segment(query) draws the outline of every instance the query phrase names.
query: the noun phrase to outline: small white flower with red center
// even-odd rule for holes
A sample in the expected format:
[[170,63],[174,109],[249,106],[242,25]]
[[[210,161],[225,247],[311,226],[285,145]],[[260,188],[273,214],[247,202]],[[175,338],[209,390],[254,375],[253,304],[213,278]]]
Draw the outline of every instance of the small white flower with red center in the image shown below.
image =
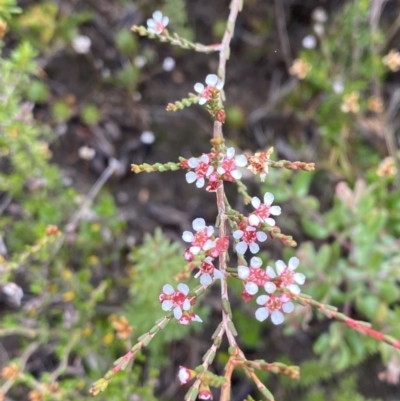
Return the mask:
[[[299,264],[299,260],[296,256],[289,259],[288,266],[281,260],[275,261],[276,269],[278,276],[275,281],[275,283],[278,289],[286,288],[290,291],[295,294],[300,294],[300,289],[298,285],[303,285],[306,278],[304,274],[295,272]],[[272,268],[268,266],[269,270],[269,276],[275,279],[276,275]]]
[[214,170],[213,166],[210,165],[211,161],[210,157],[206,154],[203,154],[199,159],[195,158],[191,158],[187,161],[190,168],[195,169],[195,171],[191,171],[186,174],[186,180],[189,184],[196,181],[196,185],[199,189],[203,187],[205,183],[205,178],[210,176]]
[[[248,294],[252,296],[258,292],[259,286],[263,286],[266,292],[272,294],[276,289],[276,285],[272,282],[270,280],[268,273],[270,268],[265,270],[261,269],[262,264],[262,260],[258,257],[252,257],[250,261],[250,267],[242,265],[238,265],[238,276],[246,282],[245,289]],[[272,273],[275,274],[275,273],[272,269]]]
[[258,305],[262,305],[262,307],[257,309],[255,313],[256,319],[262,322],[267,319],[270,314],[271,319],[274,324],[278,325],[282,323],[284,319],[284,316],[282,312],[289,313],[294,310],[294,306],[290,299],[289,295],[285,294],[282,294],[277,296],[273,295],[262,295],[258,297],[256,301]]
[[213,261],[211,257],[206,257],[202,264],[200,266],[200,271],[195,275],[196,279],[199,275],[200,277],[200,283],[204,286],[209,286],[213,281],[213,277],[216,279],[220,279],[223,277],[221,271],[215,268],[215,267],[212,262]]
[[196,233],[193,233],[189,231],[184,231],[182,237],[185,242],[189,242],[193,245],[188,249],[193,255],[197,255],[201,250],[207,251],[213,248],[215,244],[213,240],[210,239],[214,232],[214,226],[206,226],[204,218],[197,218],[193,221],[192,226]]
[[152,16],[153,18],[148,19],[147,22],[147,30],[151,33],[158,34],[162,34],[169,22],[169,18],[167,16],[163,16],[163,14],[159,11],[155,11]]
[[180,324],[184,325],[188,325],[193,321],[202,322],[202,319],[197,315],[193,312],[185,311],[185,309],[182,313],[182,315],[179,320],[178,320]]
[[229,181],[233,181],[242,177],[242,173],[236,167],[245,167],[247,164],[247,159],[245,155],[241,155],[235,156],[235,148],[231,147],[227,149],[226,155],[222,153],[222,159],[218,168],[217,167],[217,171],[224,179]]
[[277,216],[281,214],[281,208],[278,206],[271,206],[273,202],[274,198],[273,194],[266,192],[264,196],[264,203],[262,203],[258,197],[252,197],[251,203],[255,209],[255,213],[250,215],[248,220],[250,225],[255,226],[259,226],[260,222],[264,222],[271,226],[275,226],[275,220],[269,216],[272,215]]
[[233,234],[234,239],[241,239],[241,241],[236,245],[236,249],[237,253],[241,254],[245,254],[248,248],[254,254],[258,252],[260,248],[256,241],[263,242],[267,239],[267,234],[261,231],[256,231],[256,227],[248,226],[243,230],[236,230]]
[[181,385],[186,384],[194,378],[196,377],[197,373],[196,371],[189,369],[183,366],[180,366],[179,368],[178,377]]
[[177,291],[169,284],[164,285],[162,292],[159,297],[159,300],[162,304],[162,309],[165,311],[169,311],[173,310],[174,317],[179,321],[183,315],[183,311],[187,311],[191,309],[191,303],[188,298],[189,288],[186,284],[181,283],[177,285]]
[[201,83],[196,83],[194,86],[195,91],[200,94],[199,98],[199,102],[197,102],[201,105],[205,104],[211,97],[211,91],[216,90],[220,91],[223,87],[223,82],[214,74],[209,74],[206,78],[205,82],[207,86],[206,87]]

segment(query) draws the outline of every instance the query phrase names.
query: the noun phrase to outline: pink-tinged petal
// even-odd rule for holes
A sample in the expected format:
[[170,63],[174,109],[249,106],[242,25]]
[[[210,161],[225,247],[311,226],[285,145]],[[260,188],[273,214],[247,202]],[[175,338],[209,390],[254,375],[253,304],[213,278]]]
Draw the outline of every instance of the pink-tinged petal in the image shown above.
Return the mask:
[[260,268],[262,266],[262,262],[261,258],[257,257],[252,257],[250,261],[250,263],[251,267],[258,268]]
[[274,270],[271,266],[267,266],[266,271],[266,272],[268,276],[268,277],[273,278],[277,277],[276,276],[276,274]]
[[174,308],[173,313],[174,317],[178,320],[182,317],[182,311],[181,307],[178,306]]
[[242,254],[242,255],[245,254],[248,248],[248,245],[244,242],[242,241],[237,244],[235,248],[237,253]]
[[213,399],[212,395],[210,391],[208,391],[202,390],[204,391],[200,391],[198,395],[198,398],[202,400],[211,400]]
[[223,277],[223,275],[221,271],[217,269],[214,269],[214,278],[218,279],[222,279]]
[[215,242],[211,240],[207,240],[203,246],[203,250],[206,251],[210,250],[210,249],[214,248],[215,244]]
[[202,218],[197,218],[192,222],[192,226],[195,231],[199,231],[203,230],[206,226],[205,220]]
[[242,178],[242,173],[238,170],[235,170],[231,171],[231,176],[235,179],[237,180]]
[[285,293],[284,293],[280,295],[279,298],[282,303],[285,303],[290,301],[291,299],[290,295]]
[[206,173],[206,177],[208,177],[213,173],[214,169],[214,168],[213,166],[209,166]]
[[288,290],[294,294],[300,294],[301,291],[300,290],[299,286],[296,284],[291,284],[286,287]]
[[205,179],[203,178],[199,178],[196,183],[196,187],[198,188],[202,188],[203,187],[205,183]]
[[273,203],[274,197],[272,193],[268,192],[267,191],[264,195],[264,203],[268,205],[271,205]]
[[257,320],[261,322],[265,321],[268,317],[269,315],[269,311],[264,307],[260,308],[258,308],[255,313],[255,316]]
[[197,255],[201,250],[201,248],[197,246],[194,246],[189,248],[190,252],[194,255]]
[[294,270],[298,267],[299,263],[299,259],[297,257],[293,257],[289,259],[288,266],[289,270]]
[[198,167],[199,163],[198,159],[193,157],[191,158],[189,158],[187,162],[188,162],[188,164],[191,168],[195,168]]
[[235,239],[239,239],[242,238],[242,237],[244,233],[242,230],[237,230],[233,232],[233,236]]
[[265,232],[259,231],[256,235],[257,239],[259,242],[263,242],[267,240],[267,234]]
[[210,161],[209,156],[207,154],[203,154],[200,158],[201,162],[208,164]]
[[201,83],[197,83],[194,85],[194,89],[197,93],[202,94],[204,90],[204,85]]
[[275,226],[275,220],[272,218],[268,218],[265,220],[265,224],[266,223],[271,226]]
[[180,283],[179,285],[178,283],[177,289],[185,295],[187,295],[188,294],[190,290],[188,286],[186,284],[182,283]]
[[271,320],[275,325],[279,325],[280,324],[284,321],[284,317],[282,313],[283,312],[277,311],[273,311],[271,315]]
[[254,254],[258,253],[260,249],[259,245],[255,243],[251,243],[249,246],[250,252]]
[[214,233],[214,227],[212,226],[208,226],[207,229],[207,234],[210,238]]
[[276,264],[276,270],[279,276],[280,275],[281,275],[286,268],[286,267],[285,263],[281,260],[277,260],[279,261],[276,261],[275,266]]
[[294,275],[294,279],[298,284],[303,285],[305,283],[306,277],[303,273],[295,273]]
[[201,318],[196,314],[193,318],[192,316],[192,321],[200,322],[201,323],[203,322]]
[[169,295],[173,294],[175,291],[173,287],[169,284],[165,284],[167,285],[164,285],[162,290],[164,294]]
[[196,181],[197,180],[197,176],[195,172],[191,171],[189,172],[187,172],[185,178],[186,176],[186,181],[190,184]]
[[158,10],[156,11],[152,14],[154,21],[159,22],[161,22],[163,17],[163,15],[161,11]]
[[189,325],[191,321],[190,317],[186,314],[184,315],[182,315],[181,318],[179,318],[178,322],[182,325]]
[[162,18],[162,23],[164,26],[165,28],[169,23],[169,17],[165,16]]
[[179,368],[178,377],[181,384],[185,384],[187,383],[196,376],[196,372],[183,366],[180,366]]
[[246,166],[248,162],[246,156],[244,155],[239,155],[235,157],[235,164],[239,167],[244,167]]
[[259,198],[257,197],[253,197],[251,200],[251,202],[252,206],[256,209],[258,209],[259,205],[260,207],[261,202]]
[[235,149],[233,147],[229,147],[231,148],[228,148],[226,153],[227,157],[231,159],[232,158],[235,156]]
[[191,243],[193,241],[194,237],[193,233],[189,231],[184,231],[182,235],[182,239],[186,242],[190,242]]
[[200,276],[200,283],[204,286],[209,286],[212,282],[212,278],[210,274],[206,273],[205,273]]
[[267,301],[268,301],[270,297],[266,295],[262,295],[258,297],[257,296],[256,303],[259,305],[265,305]]
[[186,310],[190,310],[191,306],[191,304],[189,300],[190,299],[186,299],[183,304],[182,306],[183,310],[188,311]]
[[252,282],[247,282],[245,286],[245,290],[246,290],[248,294],[253,295],[255,295],[258,291],[258,285]]
[[287,302],[282,305],[282,309],[285,313],[289,313],[293,312],[294,308],[294,304],[291,302]]
[[206,84],[210,86],[214,86],[218,83],[218,79],[217,75],[213,74],[208,74],[210,75],[207,75],[205,80]]
[[270,209],[270,213],[275,216],[277,216],[281,214],[281,207],[277,206],[272,206]]
[[243,279],[247,279],[249,275],[250,271],[250,270],[247,266],[239,265],[238,268],[238,274],[239,278]]
[[205,105],[203,104],[207,103],[208,99],[206,98],[201,97],[198,102],[199,105]]
[[[148,18],[147,23],[148,28],[153,28],[154,28],[154,27],[156,23],[153,19],[149,19]],[[147,29],[149,30],[151,29]]]
[[250,225],[255,226],[255,227],[259,225],[260,221],[260,220],[257,215],[253,214],[252,214],[248,217],[248,221]]
[[276,286],[275,284],[271,282],[267,282],[264,286],[265,291],[270,294],[274,293],[276,290]]
[[171,310],[173,306],[173,302],[170,300],[166,300],[164,301],[163,301],[161,306],[164,311],[169,311]]

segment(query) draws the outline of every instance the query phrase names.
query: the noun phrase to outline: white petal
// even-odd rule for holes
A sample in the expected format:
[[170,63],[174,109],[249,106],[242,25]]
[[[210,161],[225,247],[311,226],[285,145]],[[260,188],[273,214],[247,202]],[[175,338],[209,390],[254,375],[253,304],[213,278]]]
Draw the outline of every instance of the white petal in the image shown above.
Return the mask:
[[215,85],[216,89],[221,90],[223,88],[224,84],[221,80],[218,80],[217,84]]
[[251,201],[252,206],[256,209],[260,206],[261,202],[259,198],[257,197],[253,197]]
[[255,228],[251,226],[247,226],[246,229],[246,231],[255,231],[256,229]]
[[294,275],[294,279],[298,284],[303,285],[305,281],[306,277],[303,273],[295,273]]
[[[152,27],[148,26],[147,30],[151,33],[155,34],[157,33],[155,29]],[[148,19],[147,24],[149,24],[149,20]],[[151,21],[153,21],[152,19]]]
[[162,18],[162,23],[165,28],[168,24],[169,22],[169,17],[165,16]]
[[182,235],[182,239],[186,242],[190,242],[191,243],[193,241],[194,237],[193,233],[189,231],[184,231]]
[[275,220],[272,218],[268,218],[265,220],[265,224],[266,223],[271,226],[275,226]]
[[180,367],[179,371],[178,376],[179,379],[181,384],[186,384],[189,380],[190,376],[187,369],[184,367]]
[[191,171],[186,173],[186,181],[190,184],[196,181],[197,180],[197,176],[195,172]]
[[169,284],[167,284],[163,286],[162,292],[167,295],[170,295],[174,293],[175,291],[173,287]]
[[250,263],[251,267],[258,268],[260,268],[262,266],[262,262],[261,258],[257,257],[252,257],[250,261]]
[[218,79],[217,75],[213,74],[208,74],[205,80],[206,84],[210,86],[214,86],[218,83]]
[[247,279],[249,275],[250,271],[250,270],[247,266],[239,265],[238,268],[238,274],[239,278],[243,279]]
[[185,295],[187,295],[189,292],[189,288],[186,284],[182,283],[180,283],[179,285],[178,283],[177,289],[182,293]]
[[190,252],[194,255],[196,255],[200,252],[201,248],[197,246],[194,246],[189,248]]
[[248,221],[250,225],[254,226],[258,226],[260,222],[260,220],[257,215],[253,214],[252,214],[248,217]]
[[277,216],[281,214],[281,207],[279,206],[272,206],[270,209],[270,213],[275,216]]
[[235,170],[231,171],[231,173],[232,177],[236,179],[237,180],[242,178],[242,173],[238,170]]
[[275,284],[271,282],[267,282],[264,286],[264,288],[266,292],[271,294],[275,292],[276,288],[276,285]]
[[207,229],[207,234],[210,238],[213,234],[214,232],[214,227],[212,226],[208,226]]
[[236,246],[235,248],[237,252],[237,253],[241,254],[245,254],[246,250],[247,252],[248,246],[245,242],[241,241],[243,242],[239,242]]
[[197,188],[201,188],[203,187],[205,183],[205,179],[203,178],[199,178],[196,182],[196,186]]
[[291,284],[286,287],[288,290],[294,294],[300,294],[300,289],[298,285],[296,284]]
[[241,167],[245,167],[247,164],[247,159],[245,155],[239,155],[235,157],[235,162],[237,166]]
[[162,20],[163,15],[161,11],[158,10],[154,12],[152,16],[153,16],[154,21],[159,22],[163,21]]
[[285,313],[289,313],[293,312],[294,308],[294,304],[291,302],[287,302],[282,305],[282,309]]
[[190,299],[186,299],[183,304],[183,306],[182,306],[185,311],[189,310],[191,308],[191,304],[189,300]]
[[284,270],[286,269],[286,265],[285,264],[282,260],[278,260],[278,262],[277,260],[275,264],[276,266],[276,270],[279,276],[280,275],[281,275]]
[[255,243],[251,243],[249,246],[250,252],[254,254],[258,253],[260,249],[259,245]]
[[208,250],[212,249],[215,245],[215,242],[211,240],[207,240],[205,244],[203,246],[203,250],[207,251]]
[[277,311],[273,311],[271,315],[271,320],[275,325],[279,325],[280,324],[284,321],[284,317],[282,313],[283,312]]
[[200,322],[201,323],[203,322],[201,318],[196,314],[194,317],[193,319],[192,317],[192,321]]
[[261,322],[266,320],[267,319],[269,315],[269,311],[264,307],[260,308],[258,308],[255,313],[255,316],[257,320]]
[[148,19],[147,22],[148,29],[149,28],[153,28],[155,26],[156,22],[152,19]]
[[265,305],[267,301],[268,301],[270,297],[266,295],[262,295],[258,297],[257,296],[256,303],[259,305]]
[[200,231],[204,229],[206,225],[205,220],[202,218],[197,218],[192,222],[192,226],[195,231]]
[[191,168],[195,168],[198,167],[199,163],[198,159],[193,157],[189,159],[188,160],[188,164]]
[[208,177],[213,173],[214,169],[214,168],[213,166],[209,166],[206,173],[206,177]]
[[197,83],[194,85],[194,89],[197,93],[202,94],[204,90],[204,85],[201,83]]
[[246,282],[245,288],[248,293],[248,294],[253,295],[257,293],[258,291],[258,285],[252,282],[248,282],[247,284]]
[[241,230],[237,230],[233,232],[233,236],[235,239],[239,239],[243,236],[244,232]]
[[217,172],[221,175],[225,173],[227,171],[221,166],[220,165],[217,169]]
[[263,242],[267,240],[267,234],[264,232],[261,231],[257,232],[256,236],[258,241]]
[[274,197],[272,193],[268,192],[267,191],[264,195],[264,203],[268,205],[271,205],[273,203]]
[[227,157],[231,159],[232,158],[233,158],[235,154],[235,149],[233,147],[229,147],[231,148],[228,148],[226,153]]
[[223,275],[221,271],[217,269],[214,269],[214,278],[218,279],[222,279],[223,277]]
[[182,317],[182,311],[181,307],[178,306],[174,308],[173,313],[174,317],[178,320]]
[[201,97],[198,102],[199,105],[204,105],[208,100],[209,99],[205,98]]
[[166,300],[162,302],[162,309],[165,311],[169,311],[171,310],[173,306],[173,302],[170,300]]
[[203,286],[207,286],[211,284],[212,282],[212,278],[210,274],[206,273],[205,273],[200,276],[200,282]]
[[210,161],[209,156],[205,154],[203,154],[200,158],[201,162],[208,164]]
[[297,257],[294,257],[290,258],[288,263],[288,267],[290,270],[294,270],[298,267],[299,263],[299,259]]
[[277,277],[276,276],[276,274],[274,270],[271,266],[267,266],[266,271],[266,272],[268,276],[268,277],[273,278]]

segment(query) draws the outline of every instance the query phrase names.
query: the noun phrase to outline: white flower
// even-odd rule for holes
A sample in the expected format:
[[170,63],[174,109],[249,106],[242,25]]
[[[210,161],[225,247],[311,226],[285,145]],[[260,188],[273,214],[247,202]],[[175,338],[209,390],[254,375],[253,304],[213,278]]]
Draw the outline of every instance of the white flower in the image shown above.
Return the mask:
[[83,146],[79,148],[78,153],[80,158],[84,160],[92,160],[95,156],[96,152],[95,149],[85,146]]
[[173,310],[173,314],[176,319],[180,320],[183,314],[183,311],[187,311],[191,309],[191,305],[190,301],[187,296],[189,292],[189,288],[186,284],[180,283],[177,287],[176,291],[171,285],[167,284],[163,286],[162,294],[160,294],[160,300],[162,304],[162,310],[167,311]]
[[256,209],[254,213],[250,215],[248,220],[250,225],[254,226],[258,226],[260,222],[264,222],[271,226],[275,226],[275,220],[268,216],[272,215],[277,216],[281,214],[281,208],[278,206],[271,206],[274,200],[273,194],[266,192],[264,195],[264,203],[262,203],[258,197],[253,197],[251,201],[252,206]]
[[198,104],[199,103],[201,105],[205,104],[210,98],[211,95],[210,90],[216,88],[214,89],[221,90],[223,87],[223,82],[214,74],[209,74],[206,78],[205,82],[207,86],[206,87],[201,83],[196,83],[194,86],[195,91],[200,95]]
[[312,13],[312,17],[314,20],[315,21],[322,24],[326,22],[328,17],[326,11],[321,7],[317,7]]
[[145,144],[149,145],[155,142],[155,136],[153,132],[149,131],[143,131],[141,135],[140,136],[140,141],[144,144]]
[[91,40],[88,36],[82,35],[76,37],[72,40],[71,44],[76,53],[80,54],[84,54],[88,53],[91,47]]
[[[304,274],[294,272],[297,268],[299,264],[299,260],[296,256],[289,259],[288,266],[281,260],[276,261],[275,265],[278,276],[277,280],[275,281],[279,289],[286,288],[290,291],[295,294],[300,294],[300,287],[297,285],[303,285],[306,278]],[[268,273],[271,278],[276,278],[276,274],[272,268],[268,266]]]
[[337,94],[341,94],[344,90],[344,84],[342,80],[338,79],[337,79],[333,81],[332,85],[333,91]]
[[175,64],[176,64],[174,59],[170,57],[166,57],[163,61],[162,66],[163,70],[168,72],[173,70],[175,68]]
[[313,49],[315,48],[317,44],[317,40],[316,40],[315,36],[311,35],[307,35],[307,36],[303,38],[302,43],[303,47],[307,49]]
[[193,158],[188,159],[188,166],[196,170],[186,173],[186,180],[188,183],[192,183],[196,181],[196,186],[201,189],[205,183],[205,178],[210,176],[214,170],[213,166],[210,165],[211,161],[209,156],[207,154],[203,154],[199,159],[193,157]]
[[278,296],[272,295],[262,295],[258,297],[256,301],[258,305],[262,305],[263,307],[257,309],[255,313],[256,320],[262,321],[266,320],[271,315],[271,320],[274,324],[278,325],[283,322],[284,318],[282,311],[286,313],[290,313],[294,310],[294,306],[292,302],[290,302],[290,297],[286,294],[282,294]]
[[258,244],[254,241],[264,242],[267,238],[267,234],[261,231],[256,231],[256,227],[248,226],[244,231],[240,230],[236,230],[233,234],[234,239],[242,239],[242,241],[236,244],[236,248],[237,253],[241,254],[245,254],[248,248],[254,254],[258,252],[260,248]]
[[167,16],[163,16],[163,14],[159,11],[155,11],[152,16],[153,18],[147,20],[147,30],[152,33],[157,34],[162,34],[169,22],[169,18]]
[[242,173],[236,167],[245,167],[247,164],[247,159],[245,155],[241,155],[235,156],[235,148],[231,147],[227,149],[226,154],[222,154],[222,159],[218,168],[216,169],[219,174],[224,176],[224,179],[229,180],[239,179],[242,177]]
[[204,218],[197,218],[193,221],[192,225],[193,229],[197,232],[194,234],[189,231],[184,231],[182,237],[185,242],[189,242],[193,245],[189,249],[192,254],[196,255],[202,250],[206,251],[212,249],[215,245],[213,240],[209,239],[211,238],[214,232],[214,226],[206,226]]
[[200,266],[200,270],[195,276],[196,278],[200,276],[200,283],[204,286],[209,286],[213,281],[213,277],[216,279],[221,279],[223,276],[220,270],[216,269],[212,262],[214,260],[210,257],[206,257],[202,264]]

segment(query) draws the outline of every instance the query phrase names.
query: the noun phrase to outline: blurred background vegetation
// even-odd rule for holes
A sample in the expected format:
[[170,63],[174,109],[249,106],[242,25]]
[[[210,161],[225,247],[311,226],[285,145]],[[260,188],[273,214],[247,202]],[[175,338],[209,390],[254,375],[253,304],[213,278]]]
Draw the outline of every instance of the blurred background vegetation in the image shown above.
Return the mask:
[[[193,218],[202,216],[213,225],[216,212],[214,194],[195,191],[185,183],[184,172],[132,175],[129,164],[176,161],[179,156],[188,157],[208,151],[211,127],[207,113],[197,106],[175,114],[165,112],[166,103],[186,97],[195,84],[217,69],[218,55],[196,54],[133,35],[129,27],[143,24],[157,8],[170,17],[169,30],[204,44],[218,43],[225,28],[229,1],[196,0],[64,0],[60,1],[0,0],[0,33],[2,37],[0,75],[0,400],[89,400],[88,389],[163,313],[158,302],[159,289],[185,268],[181,232],[189,227]],[[237,24],[226,79],[227,111],[225,134],[228,144],[250,152],[275,146],[274,158],[317,163],[315,173],[272,170],[263,184],[251,175],[244,178],[252,194],[272,192],[284,211],[279,221],[285,233],[293,235],[300,246],[294,250],[283,249],[280,244],[268,240],[262,249],[266,262],[297,254],[307,279],[304,291],[319,301],[332,304],[354,318],[370,321],[375,328],[400,339],[400,192],[399,159],[400,53],[400,2],[392,0],[308,0],[246,0]],[[400,400],[400,352],[360,335],[299,305],[282,328],[254,320],[255,305],[241,302],[241,285],[231,282],[231,296],[240,343],[250,357],[301,365],[301,380],[294,382],[284,377],[264,375],[263,379],[280,401]],[[217,288],[204,298],[197,312],[206,323],[188,328],[173,323],[157,336],[148,349],[136,359],[134,367],[116,377],[99,400],[176,400],[184,397],[176,377],[179,364],[194,368],[207,348],[221,313]],[[249,394],[259,400],[259,395],[249,380],[238,373],[234,378],[232,401],[242,401]],[[233,206],[242,211],[246,209],[234,186],[227,188]],[[212,368],[220,374],[228,355],[220,352]]]

